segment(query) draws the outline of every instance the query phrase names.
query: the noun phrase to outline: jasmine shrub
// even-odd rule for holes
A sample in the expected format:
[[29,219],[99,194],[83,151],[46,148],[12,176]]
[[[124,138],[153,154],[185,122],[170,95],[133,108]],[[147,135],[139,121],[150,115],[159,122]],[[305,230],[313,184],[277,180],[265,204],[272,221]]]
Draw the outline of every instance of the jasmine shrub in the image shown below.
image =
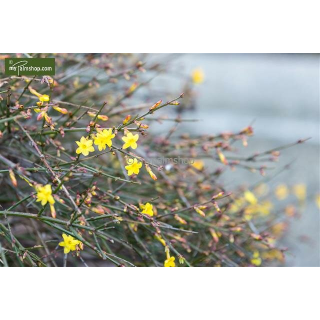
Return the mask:
[[[185,82],[183,92],[167,92],[152,85],[152,78],[166,71],[166,64],[146,63],[148,56],[129,54],[33,54],[32,57],[54,57],[56,61],[56,75],[43,77],[5,76],[1,69],[0,80],[0,266],[162,266],[166,267],[199,266],[264,266],[284,263],[286,250],[277,244],[288,226],[288,219],[297,214],[306,197],[305,185],[298,185],[291,188],[283,184],[271,191],[268,185],[270,163],[276,162],[284,146],[247,157],[239,155],[253,133],[251,125],[237,132],[222,133],[217,135],[191,136],[186,133],[174,134],[180,123],[187,123],[191,128],[199,124],[193,119],[184,119],[183,114],[193,103],[195,87],[204,81],[205,75],[201,69],[196,69]],[[246,170],[262,176],[260,182],[254,185],[246,185],[240,180],[237,188],[230,190],[223,185],[221,177],[229,170]],[[154,164],[153,158],[179,158],[193,160],[181,163]],[[164,122],[172,124],[172,128],[159,135],[151,134],[150,129]],[[283,207],[281,200],[293,195],[292,204]],[[2,55],[1,59],[20,55]],[[290,145],[300,144],[302,140]]]

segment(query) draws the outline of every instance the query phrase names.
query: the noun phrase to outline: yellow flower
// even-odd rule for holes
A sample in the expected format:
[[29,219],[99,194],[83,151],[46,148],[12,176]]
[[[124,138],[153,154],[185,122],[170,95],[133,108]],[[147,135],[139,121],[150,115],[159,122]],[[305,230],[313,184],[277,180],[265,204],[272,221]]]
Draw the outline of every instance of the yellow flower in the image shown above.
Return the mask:
[[175,262],[175,257],[173,256],[171,257],[169,257],[166,261],[165,259],[164,266],[165,267],[175,267],[175,263],[174,260]]
[[243,198],[237,198],[239,199],[235,199],[233,203],[232,202],[230,209],[232,214],[233,213],[234,213],[240,210],[246,203],[245,204],[245,199]]
[[125,166],[125,168],[128,172],[128,175],[131,176],[133,174],[139,174],[139,171],[142,166],[142,163],[140,162],[135,158],[134,160],[130,159],[127,166]]
[[244,194],[245,200],[251,204],[253,204],[253,205],[257,203],[258,201],[254,194],[251,192],[247,190]]
[[293,192],[295,196],[300,200],[298,201],[304,201],[306,198],[306,185],[304,184],[298,184],[293,186]]
[[144,204],[146,205],[141,204],[140,207],[142,210],[142,212],[140,213],[146,214],[150,216],[153,216],[154,214],[153,209],[153,205],[149,203]]
[[44,186],[40,185],[36,186],[37,196],[37,200],[35,201],[40,202],[41,200],[41,205],[44,206],[48,201],[51,205],[55,203],[55,201],[52,195],[52,191],[51,186],[52,185],[48,184]]
[[123,145],[123,149],[126,149],[130,147],[133,149],[135,149],[137,148],[137,144],[136,142],[139,138],[139,134],[133,135],[130,131],[126,136],[122,137],[122,140],[126,143]]
[[204,80],[204,71],[203,73],[202,69],[198,68],[192,71],[191,77],[194,84],[201,84]]
[[76,151],[77,154],[81,154],[81,153],[85,156],[86,156],[90,153],[88,152],[94,152],[94,147],[92,146],[93,142],[93,140],[89,140],[84,137],[81,137],[80,141],[76,141],[78,147]]
[[258,251],[254,251],[251,261],[252,264],[256,266],[260,266],[262,262],[262,258],[261,260],[260,255]]
[[112,133],[112,129],[105,129],[105,130],[98,132],[97,135],[94,140],[94,144],[98,146],[99,151],[101,151],[106,149],[106,145],[108,145],[108,147],[111,147],[112,145],[112,140],[115,136],[116,135]]
[[71,236],[65,235],[67,234],[62,234],[64,241],[59,243],[59,246],[64,247],[64,253],[66,254],[70,252],[70,251],[74,251],[77,249],[76,246],[79,245],[81,246],[82,245],[81,241],[75,239]]
[[278,185],[275,191],[275,193],[276,197],[280,200],[283,200],[288,197],[289,191],[286,185],[285,184],[281,184],[279,185]]

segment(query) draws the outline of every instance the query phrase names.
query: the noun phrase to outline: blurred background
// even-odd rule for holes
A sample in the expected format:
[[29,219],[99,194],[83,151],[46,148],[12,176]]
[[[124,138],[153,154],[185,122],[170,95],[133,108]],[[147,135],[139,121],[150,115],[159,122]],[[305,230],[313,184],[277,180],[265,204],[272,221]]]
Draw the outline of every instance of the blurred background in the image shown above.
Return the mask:
[[[249,141],[249,146],[240,153],[250,155],[256,151],[263,151],[311,137],[307,142],[282,151],[279,162],[272,163],[275,169],[267,174],[272,176],[268,186],[273,188],[283,183],[289,187],[298,184],[305,184],[307,189],[307,201],[298,216],[291,220],[286,233],[282,240],[282,245],[288,248],[286,259],[286,266],[319,266],[319,211],[314,200],[319,191],[319,150],[319,55],[299,54],[187,54],[176,56],[168,62],[169,74],[155,78],[152,85],[171,91],[183,87],[183,78],[190,76],[195,69],[200,69],[204,77],[203,82],[191,88],[196,92],[192,108],[183,113],[183,118],[200,119],[192,125],[183,122],[178,128],[177,133],[188,132],[195,135],[202,134],[217,134],[223,131],[238,131],[249,125],[253,125],[255,134]],[[234,188],[235,174],[247,184],[262,180],[259,174],[237,169],[236,173],[223,175],[226,187]],[[159,59],[159,54],[150,58]],[[164,130],[163,125],[158,128]],[[283,200],[284,206],[287,200]]]

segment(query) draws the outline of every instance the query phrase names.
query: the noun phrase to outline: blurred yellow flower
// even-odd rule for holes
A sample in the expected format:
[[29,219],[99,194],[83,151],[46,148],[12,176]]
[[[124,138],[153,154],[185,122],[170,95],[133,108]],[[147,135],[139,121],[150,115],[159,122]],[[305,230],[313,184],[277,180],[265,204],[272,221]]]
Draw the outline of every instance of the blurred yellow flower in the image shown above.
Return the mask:
[[135,159],[129,159],[132,161],[128,161],[128,165],[124,167],[128,172],[128,176],[130,176],[134,174],[139,174],[140,169],[142,166],[142,162],[138,162],[138,161],[135,157]]
[[270,214],[270,212],[273,207],[273,205],[271,201],[266,201],[268,200],[261,202],[260,206],[259,204],[259,209],[258,209],[261,215],[265,216]]
[[320,194],[318,194],[315,199],[315,201],[319,209],[320,209]]
[[137,143],[135,142],[139,139],[139,135],[137,134],[133,135],[130,131],[126,136],[122,137],[122,140],[126,143],[123,145],[123,149],[126,149],[130,147],[133,149],[136,149],[137,147]]
[[153,205],[149,203],[144,204],[146,205],[141,204],[140,207],[142,209],[141,213],[146,214],[150,216],[153,216],[154,214],[153,209]]
[[165,267],[175,267],[175,263],[174,260],[175,262],[175,257],[173,256],[171,257],[169,257],[166,261],[165,259],[164,266]]
[[271,250],[263,252],[261,255],[263,259],[268,260],[277,260],[281,262],[282,264],[284,261],[284,253],[277,249],[271,249]]
[[64,241],[59,243],[59,246],[64,247],[64,253],[66,254],[70,252],[70,251],[74,251],[76,250],[78,245],[81,246],[81,241],[75,239],[71,236],[70,235],[62,234],[63,239]]
[[100,131],[98,132],[94,140],[94,144],[98,146],[99,151],[101,151],[106,149],[106,145],[108,145],[108,147],[111,147],[112,145],[112,140],[115,136],[116,135],[112,133],[112,129],[106,129],[102,131]]
[[230,210],[231,213],[234,213],[240,210],[244,205],[246,203],[244,198],[238,198],[236,199],[231,203]]
[[199,84],[203,83],[204,79],[204,73],[202,69],[198,68],[197,68],[193,70],[191,76],[192,80],[194,84]]
[[82,155],[86,156],[90,153],[88,152],[94,152],[94,147],[92,146],[93,144],[93,140],[89,140],[84,137],[81,137],[80,141],[76,141],[76,143],[78,146],[77,150],[76,151],[77,154],[84,154]]
[[198,161],[195,161],[192,165],[194,168],[200,171],[204,168],[204,162],[200,160],[196,160]]
[[280,200],[282,200],[286,199],[289,193],[288,187],[285,184],[281,184],[276,187],[275,192],[276,197]]
[[247,190],[244,194],[245,200],[251,204],[256,204],[258,201],[254,194],[251,191]]
[[292,190],[294,194],[298,199],[300,201],[304,201],[306,198],[306,185],[304,184],[297,184],[293,186]]
[[254,251],[251,261],[252,264],[256,266],[260,266],[262,262],[262,258],[261,260],[260,255],[258,251]]

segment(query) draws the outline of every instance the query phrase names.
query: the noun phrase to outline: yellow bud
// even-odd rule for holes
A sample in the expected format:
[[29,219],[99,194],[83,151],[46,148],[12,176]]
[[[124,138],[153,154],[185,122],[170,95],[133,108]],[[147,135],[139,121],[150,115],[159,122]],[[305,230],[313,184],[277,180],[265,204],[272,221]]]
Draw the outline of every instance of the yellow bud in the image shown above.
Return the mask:
[[98,117],[97,117],[99,120],[106,121],[109,119],[108,116],[104,115],[98,115]]
[[212,237],[215,242],[218,243],[219,242],[219,238],[217,234],[214,229],[210,228],[209,230]]
[[153,180],[157,180],[157,177],[156,176],[152,171],[149,165],[147,164],[145,164],[146,169],[149,174]]
[[176,214],[175,213],[174,217],[178,222],[184,225],[185,225],[188,223],[178,215]]
[[166,249],[167,247],[166,246],[166,242],[165,241],[161,236],[156,234],[155,237]]
[[123,125],[125,125],[130,121],[131,117],[131,115],[127,115],[125,119],[123,121]]
[[53,109],[63,114],[68,114],[68,110],[64,108],[60,108],[59,106],[53,106]]
[[9,175],[12,183],[14,187],[17,187],[17,181],[14,173],[12,169],[9,170]]
[[228,162],[225,157],[223,153],[218,149],[217,148],[217,153],[221,162],[225,165],[229,164],[228,163]]
[[138,86],[138,82],[137,84],[136,82],[132,84],[128,90],[128,92],[126,93],[130,94],[134,92],[137,88]]
[[162,100],[160,100],[154,104],[149,110],[151,111],[157,109],[155,108],[159,107],[162,102]]
[[51,214],[53,218],[56,218],[56,212],[53,204],[50,204],[50,208]]
[[92,211],[98,214],[103,215],[105,212],[103,207],[99,205],[96,207],[92,208]]
[[205,213],[200,209],[198,207],[194,207],[194,208],[197,213],[203,217],[205,217]]
[[253,135],[253,128],[250,126],[249,126],[245,128],[240,132],[240,134],[244,134],[249,136]]

